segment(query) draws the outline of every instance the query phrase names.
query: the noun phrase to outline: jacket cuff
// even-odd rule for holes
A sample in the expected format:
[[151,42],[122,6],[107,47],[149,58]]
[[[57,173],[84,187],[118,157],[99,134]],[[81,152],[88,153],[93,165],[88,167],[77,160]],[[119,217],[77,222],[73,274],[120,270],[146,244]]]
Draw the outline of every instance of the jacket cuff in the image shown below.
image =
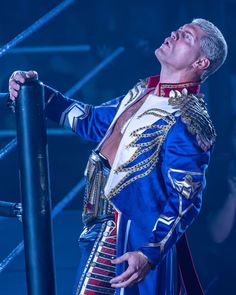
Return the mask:
[[152,270],[153,270],[157,267],[156,266],[144,253],[140,250],[135,251],[137,252],[147,260],[147,261],[150,265]]
[[71,100],[66,97],[59,92],[52,88],[46,85],[44,85],[45,103],[45,113],[48,118],[60,124],[60,120],[63,112],[73,103],[73,100]]

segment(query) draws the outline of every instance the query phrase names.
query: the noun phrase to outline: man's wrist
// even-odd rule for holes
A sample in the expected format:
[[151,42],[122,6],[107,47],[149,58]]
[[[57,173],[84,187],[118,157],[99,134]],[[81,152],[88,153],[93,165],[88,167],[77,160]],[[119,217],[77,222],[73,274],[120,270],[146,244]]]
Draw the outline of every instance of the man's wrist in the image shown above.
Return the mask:
[[138,253],[146,259],[150,266],[152,270],[155,269],[156,266],[155,265],[142,251],[138,250],[135,251]]

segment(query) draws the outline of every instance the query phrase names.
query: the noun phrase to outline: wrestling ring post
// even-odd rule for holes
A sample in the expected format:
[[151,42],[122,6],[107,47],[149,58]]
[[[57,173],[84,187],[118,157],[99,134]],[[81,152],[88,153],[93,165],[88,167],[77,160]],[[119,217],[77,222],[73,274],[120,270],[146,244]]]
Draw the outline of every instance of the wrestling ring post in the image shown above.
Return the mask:
[[[24,31],[18,35],[0,49],[0,58],[7,53],[8,53],[21,42],[37,31],[40,28],[64,10],[68,6],[75,2],[75,0],[65,0],[41,18]],[[119,47],[113,52],[109,55],[96,66],[77,83],[67,92],[72,95],[91,79],[98,74],[101,70],[107,66],[124,51],[124,47]],[[82,178],[71,190],[55,207],[52,211],[52,219],[56,218],[60,213],[76,196],[81,190],[84,186],[84,178]],[[22,217],[22,209],[20,203],[0,202],[0,216],[11,217],[17,217],[20,221]],[[25,251],[27,251],[25,243],[22,240],[0,263],[0,273],[2,273],[10,264],[22,251],[25,247]],[[17,139],[15,138],[8,143],[5,147],[0,150],[0,161],[4,158],[17,147]],[[71,134],[71,133],[58,129],[60,130],[49,130],[49,134],[60,135]],[[9,93],[0,94],[0,99],[2,98],[5,100]],[[1,131],[8,136],[9,130],[5,131]],[[50,290],[50,295],[54,295],[53,290]],[[28,293],[33,295],[40,294],[40,292],[36,293]],[[29,276],[26,268],[27,277]],[[10,136],[15,136],[15,133]],[[48,272],[48,266],[46,270]],[[43,294],[49,294],[44,292]]]
[[17,141],[18,145],[21,198],[22,208],[23,212],[22,217],[24,237],[25,253],[26,274],[28,294],[33,295],[56,295],[55,279],[54,260],[52,238],[51,209],[50,187],[49,180],[47,142],[45,121],[44,114],[44,98],[43,87],[39,81],[29,81],[22,85],[19,97],[16,101]]
[[[70,89],[65,93],[72,95],[88,82],[91,79],[99,73],[103,68],[107,66],[125,50],[123,47],[118,47],[112,54],[108,56],[103,60],[96,66],[77,83]],[[81,179],[75,187],[73,187],[69,193],[56,205],[52,212],[52,217],[53,219],[58,216],[63,209],[71,202],[82,189],[84,186],[84,179]],[[17,256],[21,253],[24,248],[24,243],[22,240],[9,254],[9,255],[0,262],[0,273],[2,273]],[[7,156],[17,145],[17,141],[18,140],[14,139],[8,143],[0,152],[0,160]],[[54,135],[72,135],[71,130],[70,132],[58,129],[54,130],[49,130],[49,134]],[[0,138],[2,134],[4,136],[15,135],[15,132],[10,132],[6,131],[5,133],[0,132]]]

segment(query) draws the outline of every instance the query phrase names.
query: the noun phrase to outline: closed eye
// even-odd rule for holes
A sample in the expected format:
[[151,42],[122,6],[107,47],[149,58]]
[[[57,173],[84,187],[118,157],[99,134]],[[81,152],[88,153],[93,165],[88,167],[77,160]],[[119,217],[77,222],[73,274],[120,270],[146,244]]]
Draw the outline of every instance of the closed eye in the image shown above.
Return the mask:
[[191,40],[191,42],[194,38],[194,36],[192,32],[186,28],[185,30],[184,27],[181,27],[177,30],[181,31],[184,35],[184,38],[188,40]]
[[190,33],[186,33],[186,31],[184,35],[185,39],[192,40],[193,38],[193,37]]

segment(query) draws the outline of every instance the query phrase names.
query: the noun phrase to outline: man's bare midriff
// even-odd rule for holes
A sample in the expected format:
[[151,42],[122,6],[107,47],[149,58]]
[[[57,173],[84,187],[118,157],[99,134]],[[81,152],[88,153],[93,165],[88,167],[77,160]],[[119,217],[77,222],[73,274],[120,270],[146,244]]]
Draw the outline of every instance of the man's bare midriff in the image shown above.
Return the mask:
[[[142,98],[132,105],[119,117],[114,126],[110,134],[103,143],[100,149],[101,154],[105,156],[108,160],[111,167],[113,163],[116,155],[117,150],[124,133],[124,127],[125,125],[128,121],[138,110],[147,98],[148,94]],[[126,125],[125,130],[127,127]]]

